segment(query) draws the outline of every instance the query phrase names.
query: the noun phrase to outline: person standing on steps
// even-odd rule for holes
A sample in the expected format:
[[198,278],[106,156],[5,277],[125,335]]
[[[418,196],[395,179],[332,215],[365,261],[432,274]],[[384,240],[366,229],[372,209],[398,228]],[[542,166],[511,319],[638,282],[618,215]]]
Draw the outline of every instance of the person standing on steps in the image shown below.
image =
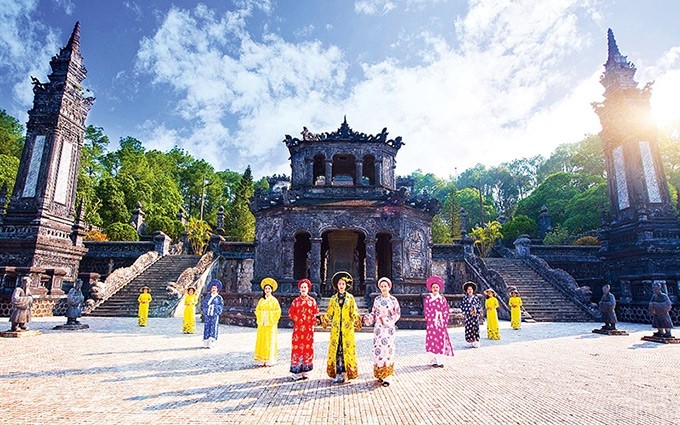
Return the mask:
[[219,292],[222,288],[222,284],[219,280],[215,279],[208,283],[209,293],[205,295],[202,305],[202,310],[204,321],[203,343],[205,348],[212,348],[214,342],[218,339],[219,323],[219,319],[224,307],[224,301]]

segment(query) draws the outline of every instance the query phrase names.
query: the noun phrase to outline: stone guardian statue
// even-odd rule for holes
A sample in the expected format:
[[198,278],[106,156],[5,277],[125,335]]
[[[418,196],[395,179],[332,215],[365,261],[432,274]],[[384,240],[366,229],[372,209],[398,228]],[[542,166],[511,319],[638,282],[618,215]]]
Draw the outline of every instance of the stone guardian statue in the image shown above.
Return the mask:
[[31,322],[31,308],[33,301],[29,288],[30,284],[30,278],[26,276],[22,277],[19,285],[15,289],[12,295],[11,302],[12,309],[10,314],[11,332],[28,331],[27,323]]
[[82,280],[78,279],[75,283],[74,287],[69,290],[66,301],[67,303],[66,318],[67,316],[67,325],[78,325],[81,323],[77,320],[82,316],[82,307],[84,300],[84,296],[82,292]]

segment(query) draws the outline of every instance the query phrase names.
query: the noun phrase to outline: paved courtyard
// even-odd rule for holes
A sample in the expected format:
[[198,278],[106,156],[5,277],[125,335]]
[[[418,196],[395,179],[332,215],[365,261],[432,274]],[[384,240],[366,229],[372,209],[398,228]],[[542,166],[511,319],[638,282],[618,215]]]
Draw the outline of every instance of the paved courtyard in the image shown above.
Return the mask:
[[460,328],[449,329],[456,354],[443,369],[431,369],[424,354],[424,331],[399,330],[396,375],[391,387],[379,387],[373,379],[370,352],[372,334],[357,333],[360,377],[346,384],[332,384],[324,372],[329,333],[317,333],[315,368],[308,381],[291,382],[288,372],[291,330],[280,330],[279,364],[269,368],[255,367],[251,362],[255,336],[255,329],[221,326],[217,346],[211,350],[201,348],[201,336],[181,334],[181,318],[151,319],[148,328],[137,328],[135,318],[83,318],[92,329],[72,332],[50,330],[64,318],[36,318],[31,327],[43,331],[41,336],[15,339],[0,338],[0,392],[0,424],[205,424],[478,424],[680,424],[680,347],[640,341],[641,336],[652,333],[649,325],[621,324],[630,336],[604,336],[590,333],[596,323],[557,324],[551,323],[524,324],[521,331],[510,330],[508,322],[501,322],[502,341],[483,340],[481,349],[466,348]]

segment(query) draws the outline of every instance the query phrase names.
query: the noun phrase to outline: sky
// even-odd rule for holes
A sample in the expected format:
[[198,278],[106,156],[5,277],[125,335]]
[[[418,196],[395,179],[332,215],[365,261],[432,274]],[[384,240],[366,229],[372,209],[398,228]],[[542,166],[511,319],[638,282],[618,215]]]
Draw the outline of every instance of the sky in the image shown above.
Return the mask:
[[447,179],[479,163],[490,166],[540,154],[547,156],[560,144],[576,142],[601,130],[590,103],[602,100],[603,87],[598,83],[607,57],[607,28],[612,28],[621,52],[637,66],[636,80],[641,86],[653,80],[652,109],[660,129],[680,130],[680,2],[675,0],[329,0],[174,0],[0,0],[0,108],[26,123],[33,98],[30,76],[46,81],[51,57],[66,43],[76,21],[81,23],[81,51],[89,74],[83,85],[97,97],[86,124],[102,127],[116,149],[119,138],[133,136],[148,149],[169,150],[176,146],[211,163],[218,170],[242,171],[250,164],[256,177],[290,172],[289,154],[282,141],[287,133],[297,138],[305,125],[313,133],[336,131],[345,117],[353,130],[374,135],[386,127],[391,137],[401,136],[405,144],[397,154],[397,175],[406,175],[418,169]]

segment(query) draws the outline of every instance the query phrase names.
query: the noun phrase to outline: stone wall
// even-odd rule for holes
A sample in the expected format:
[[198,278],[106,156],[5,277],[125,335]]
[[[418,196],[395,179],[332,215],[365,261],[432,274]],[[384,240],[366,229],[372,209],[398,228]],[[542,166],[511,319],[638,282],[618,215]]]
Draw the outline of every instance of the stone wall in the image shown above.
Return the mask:
[[150,251],[155,251],[156,244],[152,241],[126,242],[96,242],[88,241],[83,243],[88,250],[80,264],[80,273],[89,273],[94,272],[100,274],[103,280],[114,270],[125,267],[129,267],[142,255]]
[[[34,296],[31,311],[32,317],[64,316],[67,308],[66,300],[66,296],[59,296],[43,295],[41,296]],[[0,317],[9,317],[11,312],[11,299],[4,296],[0,300]]]

